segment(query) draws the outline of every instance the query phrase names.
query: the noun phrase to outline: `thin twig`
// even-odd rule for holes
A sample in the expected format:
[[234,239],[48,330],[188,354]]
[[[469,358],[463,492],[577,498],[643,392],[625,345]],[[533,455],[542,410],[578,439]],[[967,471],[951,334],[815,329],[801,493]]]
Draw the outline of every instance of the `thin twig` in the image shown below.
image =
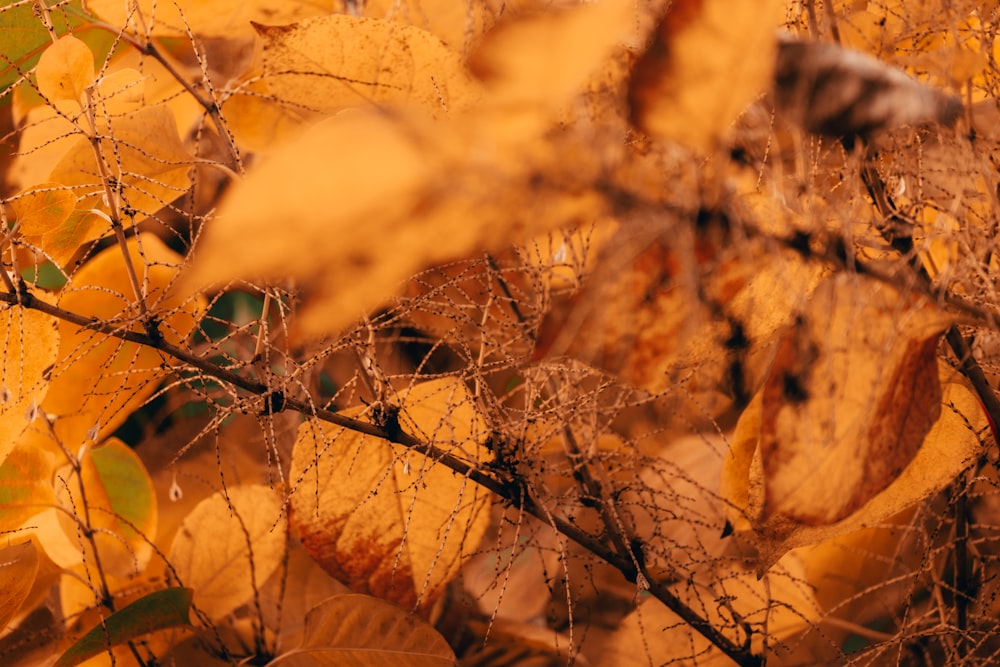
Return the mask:
[[[522,490],[512,491],[512,487],[486,470],[399,429],[388,432],[377,425],[320,408],[308,402],[285,396],[282,404],[287,409],[360,433],[387,440],[416,451],[474,482],[553,527],[558,532],[627,576],[636,571],[635,556],[628,551],[621,553],[580,528],[567,519],[551,514],[530,495]],[[0,294],[0,301],[36,310],[87,329],[155,349],[176,359],[184,365],[195,368],[216,379],[255,395],[266,395],[271,391],[267,385],[244,377],[230,369],[214,364],[164,340],[63,309],[33,297],[30,293],[19,294],[7,292]],[[757,667],[762,664],[762,657],[753,654],[749,647],[740,647],[670,591],[668,582],[661,582],[646,576],[649,592],[736,663],[745,667]]]

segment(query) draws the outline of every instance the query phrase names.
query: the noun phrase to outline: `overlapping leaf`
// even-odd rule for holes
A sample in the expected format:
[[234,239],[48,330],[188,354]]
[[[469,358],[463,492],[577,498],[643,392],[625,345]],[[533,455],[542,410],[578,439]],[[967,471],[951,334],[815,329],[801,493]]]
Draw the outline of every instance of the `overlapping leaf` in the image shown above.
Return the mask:
[[[57,486],[58,494],[68,512],[63,522],[70,539],[77,539],[81,532],[76,521],[68,520],[69,515],[89,523],[89,528],[95,530],[93,546],[88,540],[78,544],[87,557],[94,558],[93,547],[96,546],[99,562],[106,573],[121,577],[133,575],[143,570],[153,553],[152,542],[155,537],[158,518],[156,496],[149,474],[134,451],[118,439],[111,439],[100,446],[87,451],[80,461],[82,475],[67,480],[67,484]],[[82,484],[83,491],[79,491],[78,484]]]
[[[963,385],[949,381],[942,390],[940,406],[924,406],[925,412],[941,415],[927,432],[915,454],[883,489],[872,492],[868,479],[858,479],[858,470],[873,463],[862,459],[827,460],[824,465],[811,466],[803,472],[807,483],[822,492],[828,479],[832,484],[842,484],[842,495],[863,503],[846,517],[824,525],[808,525],[801,522],[790,523],[787,515],[761,515],[760,510],[768,482],[767,471],[761,463],[761,402],[759,396],[741,417],[723,472],[722,493],[739,510],[730,517],[737,530],[749,528],[747,516],[753,523],[760,549],[760,567],[765,568],[790,548],[824,542],[882,522],[923,500],[947,485],[981,453],[980,433],[988,426],[979,401]],[[816,506],[808,501],[801,508],[816,514]],[[946,380],[953,377],[951,369],[944,368],[941,373]]]
[[[606,155],[593,153],[594,132],[557,127],[553,110],[567,103],[620,38],[626,16],[617,2],[575,8],[546,23],[548,32],[531,23],[500,33],[507,47],[501,53],[487,45],[477,61],[487,75],[487,98],[474,112],[445,124],[434,124],[419,116],[367,111],[337,116],[316,126],[310,133],[280,149],[233,192],[208,232],[191,276],[192,283],[219,282],[241,277],[319,277],[314,294],[315,309],[306,312],[298,324],[311,335],[337,331],[391,295],[400,282],[423,267],[480,249],[489,249],[600,214],[602,199],[590,186],[601,173]],[[542,73],[520,61],[522,49],[542,55],[559,35],[587,45],[596,56]],[[303,243],[315,250],[307,255],[298,252]],[[393,42],[395,49],[410,48],[406,42]]]
[[182,584],[194,590],[194,604],[212,619],[222,618],[252,598],[256,589],[279,567],[285,554],[286,528],[281,499],[273,489],[259,485],[231,487],[225,494],[220,492],[203,501],[186,517],[171,546],[170,559]]

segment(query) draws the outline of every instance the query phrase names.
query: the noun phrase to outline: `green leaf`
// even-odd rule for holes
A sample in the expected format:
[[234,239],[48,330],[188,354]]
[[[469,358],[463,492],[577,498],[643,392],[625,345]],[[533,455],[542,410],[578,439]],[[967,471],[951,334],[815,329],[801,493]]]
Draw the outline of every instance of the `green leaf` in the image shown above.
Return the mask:
[[[52,41],[48,32],[41,21],[34,15],[32,3],[16,2],[12,0],[0,0],[0,23],[3,27],[3,34],[0,38],[0,51],[4,55],[0,65],[0,91],[4,91],[16,81],[22,72],[27,72],[35,65],[41,53]],[[67,34],[71,29],[86,23],[79,0],[74,1],[51,12],[54,28],[57,35]],[[99,62],[109,51],[114,41],[114,35],[101,30],[86,30],[77,35],[91,48]],[[2,100],[11,100],[10,96],[5,96]],[[54,5],[53,0],[48,0],[47,4]]]
[[71,667],[107,650],[111,646],[117,646],[142,635],[167,628],[190,625],[189,613],[193,592],[190,588],[168,588],[145,596],[107,617],[103,624],[99,624],[78,640],[60,656],[54,667]]

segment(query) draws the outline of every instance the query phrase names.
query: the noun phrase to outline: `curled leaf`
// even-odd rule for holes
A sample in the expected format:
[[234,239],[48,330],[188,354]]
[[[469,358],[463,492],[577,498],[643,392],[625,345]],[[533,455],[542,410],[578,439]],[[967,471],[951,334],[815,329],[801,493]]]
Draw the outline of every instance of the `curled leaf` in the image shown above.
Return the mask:
[[914,125],[935,122],[947,125],[953,124],[963,110],[962,102],[955,97],[922,84],[905,73],[863,53],[827,43],[800,41],[785,37],[779,40],[775,76],[775,104],[783,114],[810,132],[834,136],[863,135],[904,125]]

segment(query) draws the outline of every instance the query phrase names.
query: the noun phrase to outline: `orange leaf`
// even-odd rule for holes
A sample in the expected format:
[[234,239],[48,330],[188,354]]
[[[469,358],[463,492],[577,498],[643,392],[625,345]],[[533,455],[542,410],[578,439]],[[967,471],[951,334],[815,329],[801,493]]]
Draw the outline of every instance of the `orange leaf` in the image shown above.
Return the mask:
[[254,25],[263,45],[264,80],[271,94],[283,102],[328,113],[347,107],[374,104],[414,104],[428,111],[443,113],[468,108],[478,95],[458,55],[448,49],[434,36],[418,28],[390,21],[333,14],[309,19],[287,26]]
[[[75,477],[65,485],[57,486],[58,495],[64,506],[79,518],[87,516],[93,529],[97,529],[94,539],[102,568],[109,574],[121,577],[133,576],[145,568],[152,554],[152,541],[156,538],[157,516],[156,495],[149,474],[142,462],[132,449],[116,438],[112,438],[98,447],[87,450],[80,462],[82,483],[85,491],[87,503],[86,511],[77,495],[79,482]],[[77,539],[80,533],[78,524],[64,516],[63,525],[70,539]],[[92,544],[84,541],[80,546],[86,557],[93,557]]]
[[408,667],[450,667],[456,664],[454,654],[446,641],[431,625],[395,606],[373,597],[355,594],[344,594],[329,598],[310,610],[305,620],[306,626],[302,646],[279,656],[269,664],[281,667],[311,667],[319,665],[351,665],[355,667],[377,667],[389,664]]
[[785,3],[780,0],[674,0],[659,26],[654,42],[635,66],[629,93],[634,121],[641,129],[655,136],[683,142],[703,151],[714,146],[743,109],[770,87],[775,49],[775,28],[779,23]]
[[[189,171],[194,160],[181,141],[172,111],[163,106],[152,106],[139,109],[112,119],[110,128],[104,128],[101,133],[101,150],[108,177],[114,179],[120,186],[112,191],[118,199],[118,209],[125,215],[133,214],[136,221],[151,215],[183,194],[190,185]],[[104,193],[104,185],[101,179],[102,170],[97,163],[90,139],[80,138],[63,156],[49,175],[49,180],[65,185],[84,186],[95,192]],[[107,212],[107,204],[102,203],[103,194],[86,198],[80,208],[99,208]]]
[[35,581],[38,570],[38,552],[33,542],[29,540],[23,543],[14,545],[8,545],[0,549],[0,627],[7,627],[8,622],[14,617],[29,594]]
[[[296,484],[291,497],[291,523],[307,551],[332,575],[360,592],[370,592],[408,608],[418,604],[428,610],[458,570],[462,557],[476,547],[489,524],[488,498],[481,488],[439,464],[388,442],[339,427],[310,421],[301,426],[293,453],[291,479]],[[403,406],[400,418],[403,429],[459,456],[479,461],[488,453],[479,443],[487,433],[464,384],[449,378],[419,384],[398,398]]]
[[951,322],[929,302],[852,274],[842,274],[819,286],[805,312],[781,339],[773,366],[763,389],[760,448],[765,488],[763,519],[779,516],[807,525],[830,524],[845,518],[890,484],[910,462],[939,413],[941,392],[935,359],[939,335]]
[[35,71],[39,90],[43,96],[58,106],[59,102],[69,101],[80,104],[85,90],[94,80],[94,59],[89,47],[82,41],[70,34],[62,37],[50,46],[42,53]]
[[188,30],[199,36],[225,37],[234,40],[252,35],[251,22],[287,23],[310,16],[328,14],[331,10],[330,3],[322,0],[283,0],[279,3],[269,0],[183,0],[166,4],[155,0],[139,0],[133,3],[123,3],[116,0],[85,0],[84,5],[88,11],[114,26],[130,27],[135,26],[141,33],[156,36],[184,37]]
[[195,590],[195,605],[213,619],[224,617],[253,597],[255,591],[279,566],[285,553],[286,526],[281,499],[274,490],[262,485],[244,485],[217,493],[202,502],[186,517],[171,546],[169,560],[173,564],[182,584]]
[[7,307],[0,315],[0,367],[2,371],[0,393],[0,463],[4,460],[13,448],[28,425],[35,417],[35,408],[43,401],[49,390],[49,373],[56,360],[61,339],[54,318],[41,312],[15,307]]

